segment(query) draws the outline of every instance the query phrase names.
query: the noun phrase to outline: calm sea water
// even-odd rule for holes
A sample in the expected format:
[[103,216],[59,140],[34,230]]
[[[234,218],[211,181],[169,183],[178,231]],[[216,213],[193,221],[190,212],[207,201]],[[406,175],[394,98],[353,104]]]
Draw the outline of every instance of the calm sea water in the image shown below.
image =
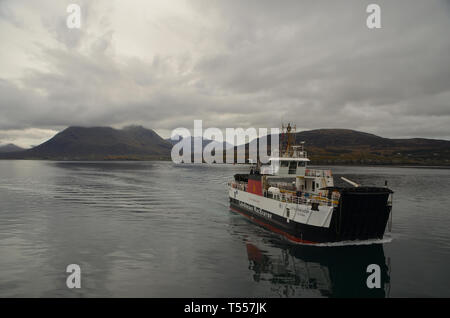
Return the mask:
[[[175,165],[169,162],[78,162],[0,161],[0,297],[15,297],[243,297],[391,297],[450,296],[450,169],[380,167],[332,167],[335,177],[344,176],[367,185],[383,185],[385,179],[395,192],[394,197],[392,240],[388,243],[356,246],[326,247],[293,246],[229,210],[226,183],[234,173],[247,171],[248,167],[227,165]],[[66,286],[66,265],[75,263],[82,267],[82,288],[69,290]],[[382,270],[382,288],[370,291],[366,286],[367,264],[379,264]]]

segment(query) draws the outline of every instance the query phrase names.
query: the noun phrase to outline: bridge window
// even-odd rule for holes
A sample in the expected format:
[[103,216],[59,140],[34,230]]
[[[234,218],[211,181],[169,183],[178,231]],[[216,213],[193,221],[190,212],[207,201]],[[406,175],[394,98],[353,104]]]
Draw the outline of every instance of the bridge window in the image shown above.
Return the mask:
[[288,167],[289,166],[289,162],[287,161],[281,161],[281,167]]
[[296,172],[297,165],[295,161],[291,161],[289,165],[289,174],[295,174]]

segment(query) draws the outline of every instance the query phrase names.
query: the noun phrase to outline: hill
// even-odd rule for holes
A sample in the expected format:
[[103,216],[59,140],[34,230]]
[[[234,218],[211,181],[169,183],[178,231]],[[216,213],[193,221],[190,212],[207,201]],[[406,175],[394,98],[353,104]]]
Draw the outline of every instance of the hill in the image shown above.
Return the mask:
[[20,147],[13,144],[7,144],[5,145],[0,145],[0,153],[9,153],[14,152],[23,151],[24,149]]
[[116,129],[108,127],[70,127],[55,135],[54,137],[40,145],[28,150],[0,155],[2,158],[21,159],[40,159],[63,160],[119,160],[152,159],[166,159],[170,158],[170,152],[172,145],[163,139],[152,130],[144,128],[140,126],[131,126],[123,129]]
[[[312,164],[366,164],[370,165],[383,164],[412,165],[443,165],[450,166],[450,141],[420,138],[404,139],[395,139],[385,138],[371,134],[347,129],[318,129],[295,133],[296,142],[305,141],[308,154]],[[158,159],[169,160],[173,141],[164,140],[152,130],[137,126],[133,126],[122,129],[116,129],[108,127],[69,127],[42,144],[31,149],[4,153],[0,153],[0,159],[40,159],[63,160],[149,160]],[[227,152],[244,148],[248,159],[248,144],[234,147],[224,143]],[[270,141],[271,136],[261,137],[262,142]],[[203,148],[212,141],[203,139]],[[250,143],[258,143],[260,139],[255,139]]]
[[[414,165],[450,165],[450,141],[420,138],[404,139],[395,139],[385,138],[371,134],[347,129],[319,129],[307,131],[297,132],[295,138],[297,144],[305,140],[305,146],[312,164],[391,164]],[[270,141],[271,136],[261,137],[261,142],[266,142],[266,138]],[[246,156],[248,156],[248,144],[245,144]],[[251,143],[260,142],[254,139]]]
[[392,139],[380,137],[375,135],[351,130],[339,129],[321,129],[297,133],[296,138],[297,142],[304,140],[313,163],[324,164],[332,163],[337,164],[390,164],[435,165],[450,165],[450,141],[420,138],[404,139]]

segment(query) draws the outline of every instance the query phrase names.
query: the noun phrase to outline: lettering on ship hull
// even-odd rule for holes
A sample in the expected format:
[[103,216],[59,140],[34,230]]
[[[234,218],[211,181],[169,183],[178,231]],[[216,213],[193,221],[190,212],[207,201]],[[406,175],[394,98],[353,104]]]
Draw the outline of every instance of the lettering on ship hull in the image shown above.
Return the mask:
[[239,201],[239,205],[242,207],[246,208],[246,209],[254,212],[264,217],[265,218],[270,219],[272,218],[272,214],[266,211],[259,208],[246,203],[241,201]]

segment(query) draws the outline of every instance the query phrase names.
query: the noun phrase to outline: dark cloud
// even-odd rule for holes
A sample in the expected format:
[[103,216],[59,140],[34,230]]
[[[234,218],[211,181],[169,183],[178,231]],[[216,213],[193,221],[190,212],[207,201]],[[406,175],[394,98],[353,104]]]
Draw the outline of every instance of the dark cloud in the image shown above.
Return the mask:
[[[284,120],[294,121],[302,129],[343,127],[362,130],[388,137],[418,136],[450,139],[450,36],[450,7],[448,1],[376,1],[382,7],[382,29],[370,31],[365,25],[367,1],[192,1],[181,11],[175,3],[156,19],[151,19],[153,10],[143,2],[133,2],[128,5],[142,5],[142,16],[127,16],[124,7],[115,2],[82,3],[88,13],[82,30],[73,32],[65,27],[64,15],[44,14],[46,9],[32,8],[40,18],[42,27],[33,56],[41,67],[30,65],[15,79],[5,78],[0,81],[0,129],[45,128],[57,129],[70,125],[124,125],[136,122],[165,132],[180,126],[191,128],[195,119],[204,119],[204,125],[222,128],[239,126],[276,127]],[[0,19],[19,27],[17,17],[24,3],[14,11],[14,1],[5,1],[0,7]]]

